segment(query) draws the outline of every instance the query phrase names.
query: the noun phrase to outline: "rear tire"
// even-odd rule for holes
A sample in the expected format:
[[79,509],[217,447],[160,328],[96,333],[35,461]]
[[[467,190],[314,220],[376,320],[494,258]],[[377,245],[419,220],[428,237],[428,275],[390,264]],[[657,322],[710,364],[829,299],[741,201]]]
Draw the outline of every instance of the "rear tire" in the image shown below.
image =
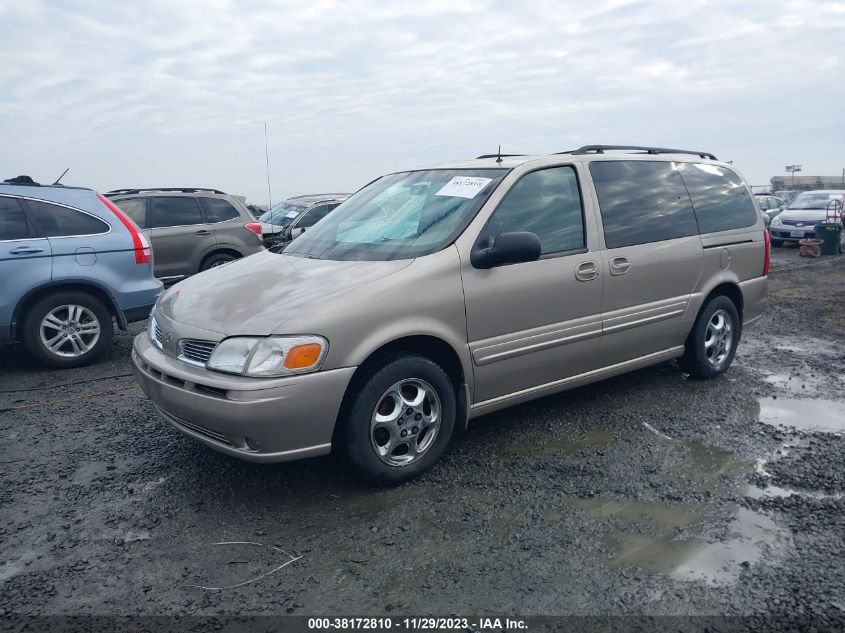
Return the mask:
[[445,371],[429,359],[411,354],[398,354],[387,357],[364,373],[350,388],[354,396],[341,420],[335,447],[351,470],[360,478],[379,485],[396,485],[416,477],[429,469],[439,459],[452,439],[456,417],[456,399],[453,385]]
[[694,377],[704,379],[715,377],[725,372],[731,365],[740,339],[742,324],[736,306],[727,296],[717,295],[709,300],[702,308],[692,330],[687,338],[685,352],[679,363],[682,369]]
[[112,344],[113,334],[112,316],[108,308],[97,298],[87,293],[78,291],[63,291],[43,297],[34,303],[25,315],[22,326],[22,341],[29,354],[42,363],[55,368],[69,368],[87,365],[101,358]]
[[226,263],[234,261],[238,258],[233,255],[228,253],[216,253],[208,256],[201,263],[199,271],[202,272],[211,268],[217,267]]

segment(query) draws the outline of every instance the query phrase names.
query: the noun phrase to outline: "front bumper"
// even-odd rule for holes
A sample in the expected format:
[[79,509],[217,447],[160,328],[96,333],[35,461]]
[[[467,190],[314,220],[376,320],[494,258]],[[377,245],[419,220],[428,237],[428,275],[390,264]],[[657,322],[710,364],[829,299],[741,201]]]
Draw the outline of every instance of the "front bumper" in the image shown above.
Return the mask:
[[163,416],[180,431],[223,453],[253,462],[280,462],[330,453],[332,435],[342,399],[355,368],[344,368],[285,378],[260,379],[228,375],[188,365],[163,353],[150,344],[148,333],[144,332],[135,337],[132,354],[133,371],[139,385]]
[[799,227],[785,226],[769,226],[770,237],[776,240],[797,242],[802,239],[810,239],[815,237],[815,225],[810,226]]

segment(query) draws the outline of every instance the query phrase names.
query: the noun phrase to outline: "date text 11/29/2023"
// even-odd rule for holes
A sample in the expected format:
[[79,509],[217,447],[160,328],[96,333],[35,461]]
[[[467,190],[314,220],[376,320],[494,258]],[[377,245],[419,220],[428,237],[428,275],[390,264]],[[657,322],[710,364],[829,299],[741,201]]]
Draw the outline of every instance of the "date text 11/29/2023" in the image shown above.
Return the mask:
[[445,631],[449,630],[468,631],[514,631],[527,630],[528,626],[524,620],[516,618],[485,617],[479,618],[449,617],[404,617],[400,618],[382,617],[347,617],[321,618],[308,618],[308,630],[404,630]]

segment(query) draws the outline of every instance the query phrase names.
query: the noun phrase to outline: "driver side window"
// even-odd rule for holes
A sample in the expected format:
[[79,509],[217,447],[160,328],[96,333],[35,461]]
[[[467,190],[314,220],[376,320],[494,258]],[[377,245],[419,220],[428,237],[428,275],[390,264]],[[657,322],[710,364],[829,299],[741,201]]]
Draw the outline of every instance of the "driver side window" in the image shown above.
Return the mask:
[[492,243],[503,232],[528,231],[537,235],[541,243],[541,255],[581,249],[585,247],[584,224],[581,198],[576,173],[572,166],[562,166],[543,169],[531,172],[522,177],[509,191],[489,220],[487,228]]

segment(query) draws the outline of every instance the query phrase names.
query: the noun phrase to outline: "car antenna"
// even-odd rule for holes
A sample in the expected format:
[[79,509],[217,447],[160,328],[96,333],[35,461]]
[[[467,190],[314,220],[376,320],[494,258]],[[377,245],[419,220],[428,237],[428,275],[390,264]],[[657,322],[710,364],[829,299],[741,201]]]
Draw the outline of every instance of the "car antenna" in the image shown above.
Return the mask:
[[55,185],[58,185],[61,180],[64,176],[69,170],[69,168],[66,168],[62,174],[58,177],[54,183],[51,184]]
[[498,146],[497,158],[496,163],[500,164],[502,163],[501,150],[501,145]]

